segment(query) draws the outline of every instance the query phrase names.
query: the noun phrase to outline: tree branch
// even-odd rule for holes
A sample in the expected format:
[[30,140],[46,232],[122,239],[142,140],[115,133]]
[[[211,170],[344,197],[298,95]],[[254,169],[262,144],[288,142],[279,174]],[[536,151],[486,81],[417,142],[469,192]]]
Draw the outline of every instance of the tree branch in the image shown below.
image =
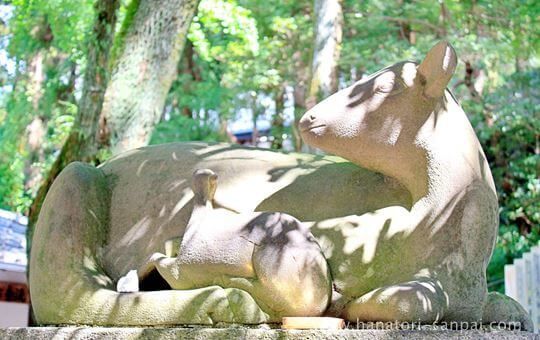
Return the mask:
[[438,27],[440,26],[435,25],[423,20],[411,18],[399,18],[387,16],[380,16],[375,18],[377,19],[395,22],[402,24],[415,24],[427,27],[433,30],[437,33],[443,35],[445,32],[444,28]]

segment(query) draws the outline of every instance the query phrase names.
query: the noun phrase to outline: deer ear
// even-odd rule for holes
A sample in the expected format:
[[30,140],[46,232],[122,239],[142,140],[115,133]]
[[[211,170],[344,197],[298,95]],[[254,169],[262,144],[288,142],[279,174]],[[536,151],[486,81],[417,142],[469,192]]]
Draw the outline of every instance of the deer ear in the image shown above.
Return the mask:
[[449,43],[445,41],[440,41],[429,51],[424,59],[417,69],[418,73],[424,77],[425,81],[425,85],[424,94],[429,97],[433,98],[437,98],[442,96],[447,85],[456,69],[457,61],[457,56],[455,51]]

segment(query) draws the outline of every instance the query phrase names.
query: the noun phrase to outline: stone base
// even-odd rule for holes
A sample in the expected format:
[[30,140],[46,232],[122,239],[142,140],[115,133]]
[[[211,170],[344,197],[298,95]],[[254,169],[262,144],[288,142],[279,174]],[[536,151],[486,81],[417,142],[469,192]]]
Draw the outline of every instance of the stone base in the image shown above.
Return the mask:
[[138,328],[126,327],[122,328],[86,327],[29,327],[27,328],[8,328],[0,329],[0,339],[103,339],[228,339],[330,339],[334,340],[339,339],[428,339],[523,339],[540,340],[540,335],[527,332],[489,329],[483,330],[446,330],[440,329],[402,330],[373,330],[369,329],[357,330],[348,329],[335,331],[317,330],[293,330],[246,328],[239,327],[235,328]]

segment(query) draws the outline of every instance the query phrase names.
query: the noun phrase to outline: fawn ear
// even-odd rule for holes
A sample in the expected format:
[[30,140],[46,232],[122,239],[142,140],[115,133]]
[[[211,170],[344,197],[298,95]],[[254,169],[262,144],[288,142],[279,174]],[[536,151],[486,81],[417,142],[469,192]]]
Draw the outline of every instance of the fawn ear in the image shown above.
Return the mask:
[[447,85],[455,71],[457,63],[457,56],[455,51],[449,43],[445,41],[440,41],[429,51],[424,59],[417,69],[418,73],[424,77],[425,83],[424,95],[433,98],[437,98],[442,96]]

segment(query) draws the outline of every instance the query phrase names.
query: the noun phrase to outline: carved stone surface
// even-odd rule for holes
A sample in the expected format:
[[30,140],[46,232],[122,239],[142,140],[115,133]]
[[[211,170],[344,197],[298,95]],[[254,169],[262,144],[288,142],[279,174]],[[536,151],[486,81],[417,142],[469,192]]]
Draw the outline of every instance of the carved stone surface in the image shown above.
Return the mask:
[[471,339],[520,339],[535,340],[540,339],[538,335],[526,332],[502,330],[441,330],[435,329],[413,330],[345,330],[335,331],[313,330],[295,330],[291,331],[275,329],[220,328],[134,328],[66,327],[59,328],[53,327],[40,327],[38,328],[18,328],[0,329],[0,338],[16,340],[46,340],[55,338],[79,340],[108,339],[185,339],[193,340],[220,339],[262,339],[266,340],[277,339],[283,339],[298,340],[302,339],[337,340],[362,339],[378,340],[395,339],[414,339],[425,340],[448,339],[464,340]]
[[[442,41],[432,48],[421,63],[403,62],[390,66],[326,99],[305,114],[300,123],[304,140],[309,144],[341,157],[278,153],[266,150],[248,149],[224,144],[176,143],[142,148],[119,155],[97,168],[79,163],[70,164],[56,180],[45,200],[34,236],[31,258],[30,283],[33,306],[38,321],[45,324],[146,325],[278,322],[282,311],[274,310],[234,283],[238,276],[225,274],[220,284],[196,289],[116,293],[114,284],[130,270],[143,266],[151,254],[164,251],[166,241],[182,236],[193,212],[193,194],[188,184],[195,169],[211,169],[220,175],[220,188],[215,197],[215,205],[242,214],[257,211],[270,211],[288,214],[305,223],[321,247],[331,272],[333,292],[327,315],[370,321],[490,321],[521,322],[525,328],[531,325],[526,313],[515,301],[487,293],[485,274],[497,233],[498,217],[497,197],[487,161],[466,115],[446,87],[455,69],[457,58],[451,46]],[[498,308],[502,303],[512,308]]]

